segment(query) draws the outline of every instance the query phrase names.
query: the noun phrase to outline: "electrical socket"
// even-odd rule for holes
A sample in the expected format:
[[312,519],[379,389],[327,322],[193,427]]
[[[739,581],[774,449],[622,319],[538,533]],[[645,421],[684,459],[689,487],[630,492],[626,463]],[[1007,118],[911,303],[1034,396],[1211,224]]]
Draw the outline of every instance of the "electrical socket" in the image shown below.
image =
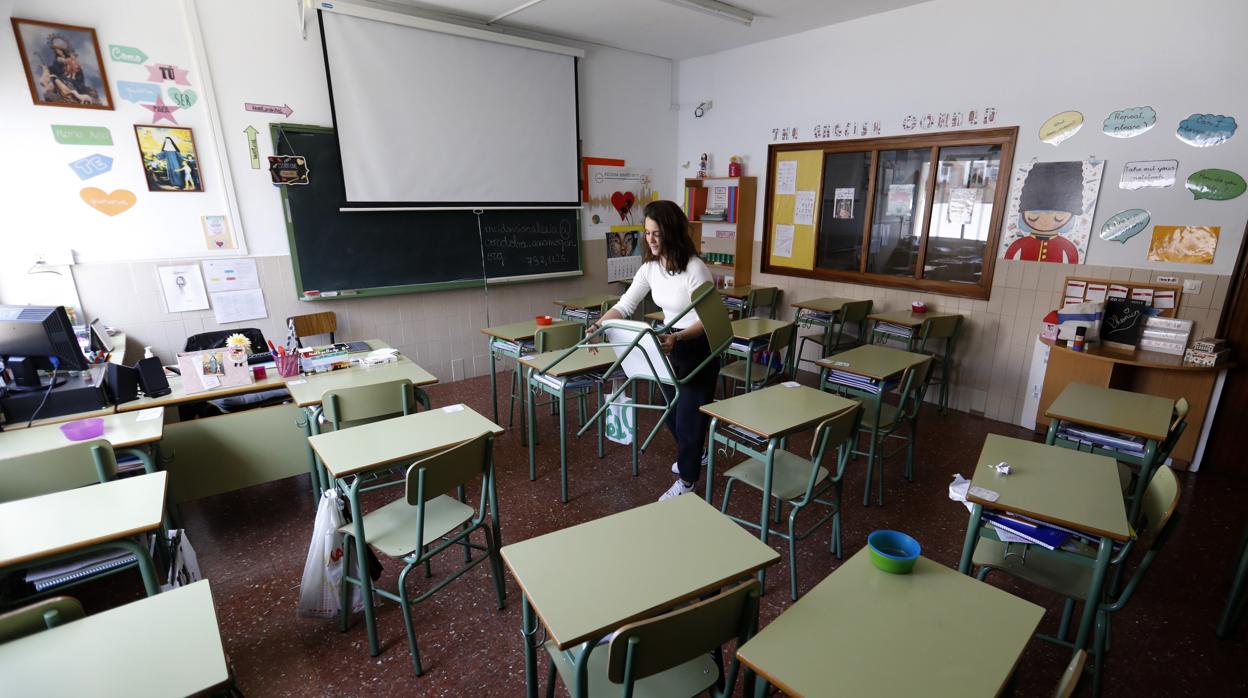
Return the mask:
[[1182,283],[1184,293],[1199,294],[1203,285],[1203,281],[1198,279],[1184,279]]

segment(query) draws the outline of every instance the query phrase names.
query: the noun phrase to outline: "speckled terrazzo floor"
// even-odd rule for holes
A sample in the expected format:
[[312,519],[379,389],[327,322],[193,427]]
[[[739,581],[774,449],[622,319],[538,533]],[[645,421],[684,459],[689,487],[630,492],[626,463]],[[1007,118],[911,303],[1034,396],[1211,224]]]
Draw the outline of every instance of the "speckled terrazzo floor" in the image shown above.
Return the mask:
[[[426,674],[418,679],[413,672],[397,606],[386,602],[378,611],[382,655],[369,658],[362,619],[343,635],[334,621],[300,619],[294,614],[314,513],[306,475],[191,503],[182,510],[203,571],[211,579],[222,637],[242,690],[247,696],[520,696],[523,691],[523,663],[518,634],[520,610],[519,589],[508,579],[506,609],[496,611],[488,567],[483,564],[416,608]],[[1248,621],[1227,641],[1217,641],[1213,631],[1228,588],[1232,562],[1228,557],[1245,525],[1243,490],[1248,476],[1229,474],[1242,463],[1195,475],[1184,474],[1181,524],[1130,606],[1114,619],[1113,651],[1107,659],[1105,696],[1248,695]],[[640,477],[630,477],[627,448],[609,445],[607,459],[597,460],[592,437],[570,442],[571,502],[559,504],[557,438],[552,417],[542,414],[537,482],[528,482],[526,454],[514,429],[495,441],[504,542],[513,542],[651,502],[670,485],[674,445],[666,433],[643,458]],[[954,471],[968,475],[987,432],[1029,438],[1029,433],[1018,427],[954,412],[945,417],[930,409],[922,415],[915,483],[902,481],[900,459],[888,463],[885,507],[861,507],[862,461],[852,464],[847,476],[844,533],[846,555],[858,551],[870,530],[886,527],[909,531],[922,541],[925,556],[951,566],[957,565],[967,519],[965,508],[946,499],[946,487]],[[1033,639],[1025,653],[1014,683],[1017,696],[1049,696],[1068,658],[1066,651]],[[137,573],[126,572],[74,589],[91,613],[140,595]],[[800,590],[807,590],[839,564],[827,551],[827,527],[798,545]],[[435,386],[429,392],[436,406],[464,402],[486,415],[490,414],[487,378]],[[773,566],[761,611],[764,624],[788,607],[788,564]],[[1055,630],[1058,604],[1052,596],[999,579],[995,583],[1052,609],[1041,628]],[[738,513],[757,512],[757,498],[746,495],[732,498]],[[381,583],[393,587],[400,565],[389,560]],[[435,575],[460,560],[456,552],[434,567]],[[673,532],[672,545],[697,545]],[[795,439],[790,449],[807,449],[809,439]],[[967,647],[966,661],[975,662],[975,647]],[[1078,695],[1090,695],[1090,680]]]

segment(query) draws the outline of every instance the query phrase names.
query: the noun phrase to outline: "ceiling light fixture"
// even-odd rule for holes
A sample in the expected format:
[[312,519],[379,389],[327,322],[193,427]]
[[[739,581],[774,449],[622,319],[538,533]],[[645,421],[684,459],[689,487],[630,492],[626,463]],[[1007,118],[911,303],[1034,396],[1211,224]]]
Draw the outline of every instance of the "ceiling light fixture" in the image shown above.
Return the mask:
[[661,0],[664,2],[715,17],[738,23],[748,27],[752,25],[755,15],[748,11],[717,0]]

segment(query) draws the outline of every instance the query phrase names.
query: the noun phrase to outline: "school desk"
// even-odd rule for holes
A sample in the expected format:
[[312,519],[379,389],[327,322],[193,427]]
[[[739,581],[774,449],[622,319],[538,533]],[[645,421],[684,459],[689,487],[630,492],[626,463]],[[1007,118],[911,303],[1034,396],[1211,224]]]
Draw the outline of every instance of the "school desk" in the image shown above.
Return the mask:
[[764,696],[768,682],[791,696],[894,696],[902,698],[925,696],[993,697],[1000,694],[1044,614],[1044,608],[920,556],[910,574],[890,574],[873,566],[866,546],[738,649],[737,657],[759,676],[755,696]]
[[5,690],[16,696],[92,696],[100,698],[153,698],[196,695],[226,683],[229,678],[209,581],[204,580],[104,611],[0,645],[0,676],[4,677]]
[[[711,503],[712,497],[716,441],[762,462],[765,469],[760,520],[758,525],[742,522],[759,530],[759,538],[764,544],[768,543],[772,492],[772,480],[777,450],[783,450],[788,436],[812,428],[826,419],[856,406],[856,401],[805,386],[781,384],[701,406],[701,411],[711,417],[709,428],[711,443],[708,453],[705,494],[706,501]],[[721,422],[745,433],[719,429]],[[765,572],[759,571],[759,580],[765,584]]]
[[[356,560],[362,563],[368,559],[362,522],[363,512],[359,503],[360,477],[347,482],[347,478],[380,468],[400,464],[407,464],[474,438],[485,432],[502,434],[502,428],[464,405],[448,406],[309,437],[309,442],[333,481],[337,481],[340,490],[345,492],[353,525],[353,539],[356,546]],[[365,602],[364,606],[370,649],[378,647],[373,605]],[[496,488],[491,481],[488,492],[495,541],[500,541]],[[364,599],[373,599],[371,575],[362,574]]]
[[[959,568],[963,573],[970,574],[975,546],[980,535],[996,535],[982,526],[982,509],[1015,513],[1048,523],[1082,532],[1099,542],[1096,557],[1063,550],[1047,551],[1036,545],[1029,546],[1028,554],[1058,555],[1093,569],[1074,649],[1085,648],[1096,614],[1096,609],[1110,561],[1114,541],[1125,542],[1133,536],[1122,497],[1117,467],[1113,458],[992,434],[988,434],[977,462],[967,499],[973,504]],[[1009,475],[999,474],[993,466],[1001,462],[1009,463]],[[976,487],[996,495],[981,496]]]
[[1079,383],[1069,383],[1044,414],[1051,419],[1046,438],[1046,444],[1055,444],[1058,440],[1057,431],[1062,421],[1105,431],[1122,433],[1146,438],[1144,453],[1138,457],[1124,452],[1115,454],[1116,459],[1137,465],[1140,470],[1128,515],[1130,521],[1135,521],[1143,501],[1143,496],[1156,465],[1156,450],[1168,434],[1174,408],[1173,399]]
[[[876,342],[886,342],[891,339],[902,342],[907,349],[913,351],[920,338],[920,330],[925,320],[937,318],[957,316],[957,313],[941,313],[933,311],[928,311],[924,313],[915,313],[909,310],[875,313],[868,315],[868,320],[872,321],[871,336]],[[880,331],[877,326],[881,322],[885,322],[909,329],[909,336],[903,337]]]
[[[538,326],[535,319],[530,319],[513,323],[481,329],[482,334],[486,334],[490,358],[490,380],[493,409],[493,422],[499,422],[498,411],[496,359],[499,355],[516,359],[534,350],[530,345],[534,340]],[[522,421],[525,415],[523,389],[521,393]],[[571,323],[567,320],[557,320],[551,325]],[[525,431],[523,422],[521,426],[522,438]]]
[[619,300],[619,296],[608,294],[596,294],[564,300],[555,300],[554,302],[560,309],[560,318],[587,325],[597,319],[597,315],[607,309]]
[[159,592],[159,583],[146,546],[132,540],[133,535],[155,532],[162,526],[168,473],[161,471],[0,504],[0,530],[7,533],[0,537],[0,569],[21,568],[62,560],[95,550],[118,548],[135,555],[147,594],[153,595]]
[[[602,382],[590,374],[600,373],[610,367],[617,359],[613,350],[592,350],[581,348],[570,354],[565,349],[522,357],[518,360],[525,373],[529,394],[525,402],[527,411],[527,440],[530,482],[536,479],[535,456],[535,412],[532,391],[539,390],[554,397],[558,403],[560,470],[561,485],[561,502],[568,503],[568,474],[566,448],[566,399],[568,390],[596,388],[595,412],[602,403]],[[597,418],[598,436],[598,458],[604,457],[603,430],[603,417]],[[633,438],[633,475],[637,476],[637,439]],[[550,377],[551,381],[544,380],[537,374],[548,369],[544,375]],[[556,359],[566,354],[566,358],[555,364]],[[586,419],[582,404],[581,419]]]
[[[871,421],[867,471],[864,489],[864,506],[869,506],[869,494],[871,487],[871,476],[876,464],[877,443],[884,395],[889,390],[884,388],[890,381],[901,378],[906,371],[930,358],[925,355],[879,345],[867,344],[815,361],[820,368],[820,388],[825,389],[829,383],[864,400],[864,409],[875,417]],[[861,377],[879,386],[879,390],[867,390],[854,383],[841,380],[832,374],[833,370]],[[877,494],[879,504],[883,505],[883,452],[881,444],[880,473],[880,482]]]
[[[735,341],[725,350],[725,354],[747,361],[745,372],[745,388],[747,393],[752,390],[752,371],[754,366],[753,355],[754,350],[762,346],[757,346],[774,332],[792,324],[792,322],[762,318],[750,317],[732,321],[731,325]],[[790,372],[794,351],[794,343],[791,342],[786,354],[786,358],[781,373],[787,376]],[[744,343],[749,349],[733,348],[740,343]]]
[[522,591],[522,625],[527,697],[536,698],[538,686],[537,649],[539,624],[545,628],[551,644],[564,652],[580,645],[576,661],[576,685],[567,688],[575,698],[585,698],[588,688],[586,666],[598,640],[617,628],[714,591],[776,562],[780,556],[696,496],[684,496],[646,505],[503,547],[502,558]]
[[[151,473],[157,469],[155,449],[164,432],[163,407],[155,407],[153,412],[103,414],[104,432],[100,437],[110,443],[117,454],[132,454],[140,459],[146,472]],[[60,425],[51,424],[27,429],[6,430],[0,433],[0,457],[7,459],[42,452],[73,443],[60,431]]]

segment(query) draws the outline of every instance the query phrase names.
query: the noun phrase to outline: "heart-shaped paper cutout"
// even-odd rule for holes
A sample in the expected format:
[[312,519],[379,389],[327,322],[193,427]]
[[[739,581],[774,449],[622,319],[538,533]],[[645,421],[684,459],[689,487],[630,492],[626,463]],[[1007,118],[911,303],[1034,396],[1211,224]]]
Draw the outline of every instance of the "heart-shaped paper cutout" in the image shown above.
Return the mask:
[[216,246],[219,248],[223,248],[225,243],[223,242],[225,241],[216,240],[218,241],[214,241]]
[[611,196],[611,201],[613,206],[619,214],[623,222],[636,201],[632,192],[614,192]]
[[90,187],[80,190],[80,196],[84,202],[109,216],[114,216],[131,208],[137,201],[135,194],[127,190],[116,190],[110,193],[94,187]]
[[170,87],[168,91],[170,99],[182,109],[188,109],[196,103],[197,99],[197,94],[191,89],[184,90],[174,87]]

